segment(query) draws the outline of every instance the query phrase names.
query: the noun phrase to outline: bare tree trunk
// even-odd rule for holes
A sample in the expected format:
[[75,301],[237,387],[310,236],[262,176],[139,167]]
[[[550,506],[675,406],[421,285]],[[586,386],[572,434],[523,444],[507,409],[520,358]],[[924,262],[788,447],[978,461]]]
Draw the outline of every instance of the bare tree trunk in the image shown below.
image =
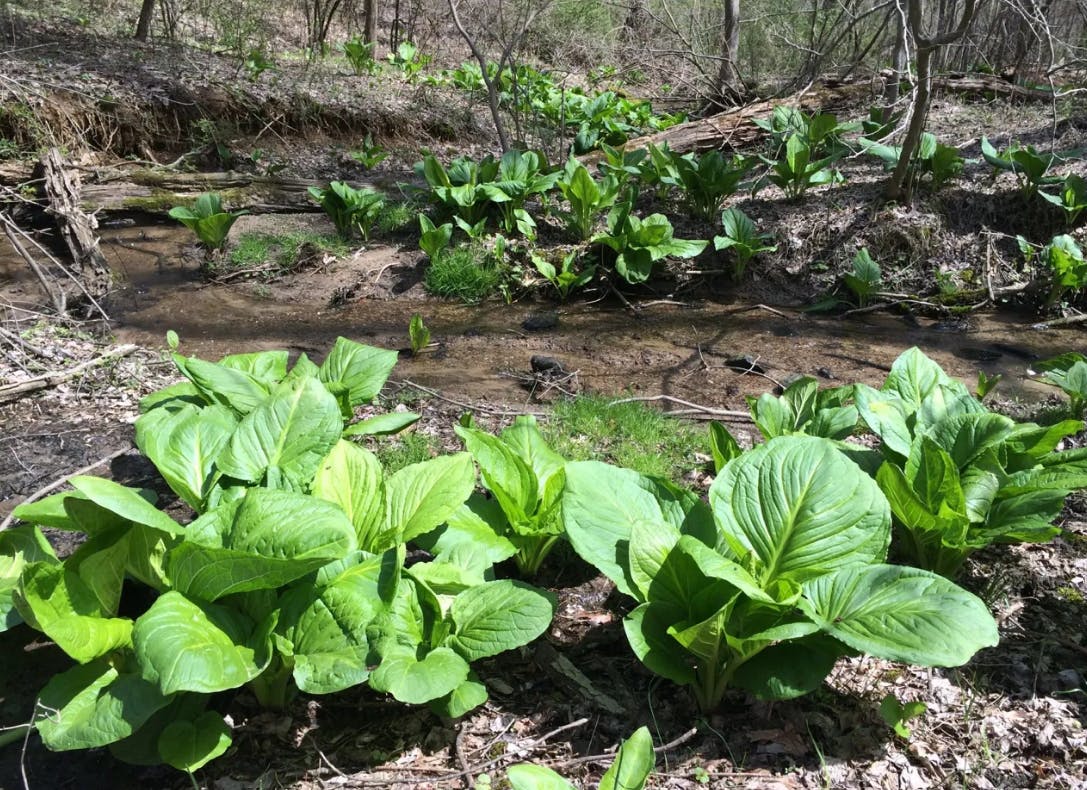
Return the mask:
[[376,45],[376,28],[377,6],[378,0],[364,0],[364,27],[363,34],[364,42],[371,45]]
[[134,37],[138,41],[145,42],[149,36],[151,22],[155,5],[155,0],[143,0]]
[[882,121],[887,122],[894,106],[898,101],[902,82],[906,76],[908,67],[908,52],[907,27],[904,10],[899,5],[896,15],[895,41],[892,59],[893,78],[888,85],[886,93],[886,105]]
[[722,49],[722,58],[717,78],[716,94],[724,104],[735,104],[743,95],[743,87],[737,66],[739,47],[740,19],[740,0],[724,0],[724,37]]
[[911,105],[910,120],[906,136],[903,142],[898,162],[887,186],[886,198],[909,203],[911,196],[911,185],[908,180],[909,168],[922,136],[927,116],[931,92],[931,67],[933,56],[941,47],[962,37],[966,32],[973,18],[977,0],[966,0],[959,22],[955,29],[939,35],[926,35],[922,29],[923,0],[907,0],[907,18],[908,28],[916,46],[916,87]]

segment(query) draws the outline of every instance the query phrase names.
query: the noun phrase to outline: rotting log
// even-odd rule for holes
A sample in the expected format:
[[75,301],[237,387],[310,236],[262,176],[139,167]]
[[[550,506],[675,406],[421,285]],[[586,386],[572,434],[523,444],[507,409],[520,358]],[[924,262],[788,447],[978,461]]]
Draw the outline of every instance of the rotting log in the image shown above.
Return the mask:
[[994,75],[972,74],[954,74],[932,78],[932,88],[936,90],[984,96],[992,96],[1029,101],[1053,101],[1054,93],[1047,89],[1023,86]]
[[95,232],[98,226],[96,218],[81,208],[81,182],[78,171],[65,160],[56,147],[49,149],[42,159],[45,192],[48,199],[47,212],[53,215],[71,256],[73,272],[90,296],[100,296],[109,290],[111,279],[110,269],[98,245],[98,238]]

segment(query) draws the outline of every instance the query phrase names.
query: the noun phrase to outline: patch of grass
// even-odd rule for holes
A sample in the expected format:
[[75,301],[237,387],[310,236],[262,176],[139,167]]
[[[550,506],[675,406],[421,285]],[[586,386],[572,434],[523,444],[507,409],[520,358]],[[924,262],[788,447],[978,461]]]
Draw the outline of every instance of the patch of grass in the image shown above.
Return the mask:
[[385,470],[385,474],[389,475],[409,465],[429,460],[438,450],[435,437],[412,431],[378,441],[370,448],[378,458]]
[[431,263],[426,272],[424,284],[427,291],[436,296],[457,298],[467,303],[479,302],[494,292],[498,287],[502,279],[502,272],[485,253],[482,249],[474,245],[466,245],[445,250]]
[[340,256],[349,253],[348,245],[335,235],[324,235],[306,231],[297,231],[280,235],[249,233],[240,235],[227,258],[227,263],[230,268],[255,268],[271,262],[280,270],[289,270],[295,267],[305,255],[308,250]]
[[272,257],[273,250],[277,246],[275,237],[263,234],[255,234],[249,233],[239,236],[236,244],[231,251],[229,257],[229,262],[232,267],[241,268],[250,268],[262,265]]
[[417,208],[409,202],[387,202],[378,216],[376,226],[379,232],[383,234],[392,234],[415,228]]
[[708,453],[708,441],[706,432],[639,402],[611,403],[616,398],[597,395],[586,395],[558,403],[544,431],[555,450],[570,460],[600,460],[634,469],[645,474],[680,480],[686,472],[699,466],[694,453]]

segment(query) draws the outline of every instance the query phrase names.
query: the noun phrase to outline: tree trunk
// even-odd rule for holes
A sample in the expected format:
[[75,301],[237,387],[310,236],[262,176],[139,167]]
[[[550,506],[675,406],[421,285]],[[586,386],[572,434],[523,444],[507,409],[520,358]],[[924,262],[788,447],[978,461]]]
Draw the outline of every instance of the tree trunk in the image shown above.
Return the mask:
[[377,0],[364,0],[364,27],[363,34],[364,42],[376,47],[376,34]]
[[914,95],[911,105],[909,126],[899,154],[899,159],[890,179],[885,194],[888,199],[907,203],[911,200],[910,166],[922,136],[927,116],[931,91],[931,68],[933,57],[941,47],[962,37],[966,32],[973,18],[977,0],[965,0],[963,11],[956,28],[937,35],[926,35],[922,28],[923,0],[907,0],[907,29],[915,42],[917,75]]
[[740,26],[740,0],[725,0],[724,9],[724,38],[722,48],[722,59],[718,73],[716,94],[724,105],[736,104],[744,92],[737,66]]
[[143,0],[134,37],[138,41],[145,42],[149,36],[151,22],[155,5],[155,0]]
[[900,95],[901,85],[907,74],[908,64],[908,48],[906,24],[904,16],[900,13],[896,15],[895,41],[892,59],[892,67],[894,74],[887,87],[883,121],[888,121],[893,110],[893,106],[897,103]]

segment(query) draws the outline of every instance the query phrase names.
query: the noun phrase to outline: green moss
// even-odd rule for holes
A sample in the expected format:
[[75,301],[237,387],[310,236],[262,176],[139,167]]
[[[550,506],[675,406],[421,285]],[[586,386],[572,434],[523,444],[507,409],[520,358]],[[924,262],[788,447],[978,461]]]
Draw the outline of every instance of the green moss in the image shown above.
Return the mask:
[[1057,588],[1056,593],[1059,597],[1071,603],[1082,604],[1087,600],[1084,596],[1078,589],[1068,586],[1062,586]]

